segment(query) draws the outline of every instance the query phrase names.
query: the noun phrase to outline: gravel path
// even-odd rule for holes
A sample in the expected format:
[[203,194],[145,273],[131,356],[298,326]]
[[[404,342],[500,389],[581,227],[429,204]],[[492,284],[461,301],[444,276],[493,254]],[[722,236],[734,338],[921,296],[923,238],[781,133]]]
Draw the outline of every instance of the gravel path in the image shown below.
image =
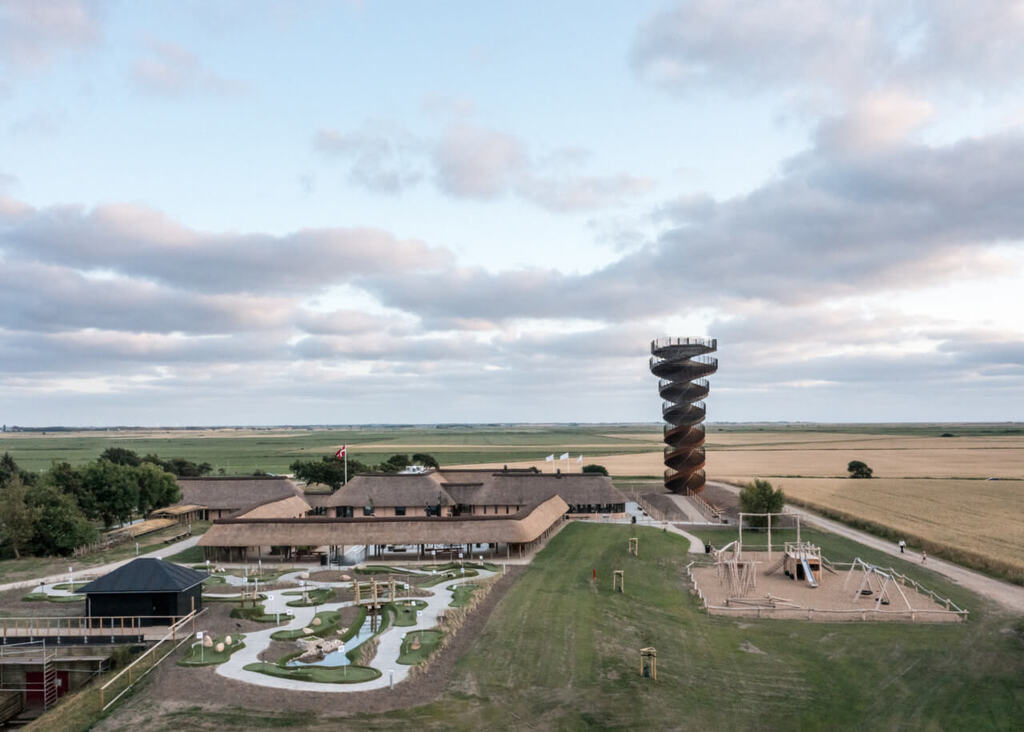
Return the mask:
[[[1024,613],[1024,588],[995,579],[953,563],[929,556],[925,566],[964,587],[997,603],[1006,609],[1019,613]],[[911,560],[921,561],[921,554],[911,552],[901,555],[897,546],[889,541],[849,527],[838,522],[825,518],[805,509],[787,506],[785,512],[794,514],[823,529],[896,557]],[[738,494],[739,488],[725,483],[708,481],[710,485]]]

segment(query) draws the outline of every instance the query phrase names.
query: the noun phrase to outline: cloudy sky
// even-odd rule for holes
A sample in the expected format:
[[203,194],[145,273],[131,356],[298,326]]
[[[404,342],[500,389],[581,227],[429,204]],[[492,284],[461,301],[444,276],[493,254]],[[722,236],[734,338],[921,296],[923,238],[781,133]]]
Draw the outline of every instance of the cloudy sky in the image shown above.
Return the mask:
[[0,0],[0,421],[10,425],[405,423],[523,421],[656,421],[660,402],[646,362],[650,338],[666,335],[718,337],[720,363],[708,404],[711,421],[1020,420],[1024,399],[1024,3],[1006,0],[846,1],[755,0],[502,2],[120,2]]

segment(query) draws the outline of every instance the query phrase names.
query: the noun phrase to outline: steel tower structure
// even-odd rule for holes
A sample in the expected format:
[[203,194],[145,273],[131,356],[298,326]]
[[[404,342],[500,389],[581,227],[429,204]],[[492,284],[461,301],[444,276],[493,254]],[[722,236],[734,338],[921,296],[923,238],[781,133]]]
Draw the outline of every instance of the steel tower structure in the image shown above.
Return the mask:
[[717,350],[717,339],[687,338],[661,338],[651,342],[650,370],[659,380],[659,392],[663,400],[662,408],[664,441],[665,487],[674,492],[688,495],[702,492],[705,485],[705,427],[703,423],[706,411],[704,400],[709,392],[709,383],[706,377],[717,372],[718,359],[707,355]]

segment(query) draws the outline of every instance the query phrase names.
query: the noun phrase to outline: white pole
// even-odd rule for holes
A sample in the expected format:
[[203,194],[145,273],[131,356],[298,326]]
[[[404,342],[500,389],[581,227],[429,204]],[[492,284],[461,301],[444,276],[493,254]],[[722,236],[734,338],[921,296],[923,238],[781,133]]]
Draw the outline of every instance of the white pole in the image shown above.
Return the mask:
[[771,556],[772,549],[771,536],[771,518],[772,514],[768,513],[767,533],[768,543],[768,561],[770,562],[772,557]]
[[344,481],[347,486],[347,445],[345,445],[343,454],[344,458]]

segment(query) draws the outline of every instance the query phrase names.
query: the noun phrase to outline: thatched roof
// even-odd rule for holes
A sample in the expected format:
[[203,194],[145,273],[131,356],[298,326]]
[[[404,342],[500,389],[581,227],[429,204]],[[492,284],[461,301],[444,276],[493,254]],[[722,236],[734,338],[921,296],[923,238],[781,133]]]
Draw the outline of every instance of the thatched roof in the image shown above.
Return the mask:
[[609,477],[597,474],[564,474],[509,472],[492,472],[481,485],[461,485],[453,483],[446,484],[447,491],[457,503],[467,505],[525,505],[535,502],[539,497],[556,493],[569,505],[604,504],[624,503],[626,499],[613,485]]
[[536,539],[564,516],[569,507],[560,497],[553,495],[510,516],[468,516],[452,518],[423,517],[348,518],[310,517],[299,519],[268,519],[234,518],[216,520],[199,541],[199,545],[215,547],[356,545],[389,544],[453,544],[490,542],[527,543]]
[[524,506],[534,504],[553,494],[558,494],[570,505],[625,503],[625,498],[613,485],[610,478],[597,474],[560,474],[542,473],[532,470],[453,470],[441,469],[422,474],[360,474],[343,487],[328,497],[318,500],[318,505],[329,507],[344,506],[379,506],[471,505],[480,506],[509,505]]
[[399,474],[395,473],[361,474],[355,477],[345,486],[338,490],[319,505],[326,506],[400,506],[453,505],[454,501],[442,487],[439,475],[436,470],[422,474]]
[[302,494],[301,490],[289,479],[276,476],[264,477],[225,477],[179,478],[178,482],[182,495],[179,505],[190,504],[221,510],[238,510],[245,507]]
[[245,508],[233,516],[240,518],[296,518],[305,516],[311,508],[308,502],[299,496],[292,496],[282,499],[276,499]]

